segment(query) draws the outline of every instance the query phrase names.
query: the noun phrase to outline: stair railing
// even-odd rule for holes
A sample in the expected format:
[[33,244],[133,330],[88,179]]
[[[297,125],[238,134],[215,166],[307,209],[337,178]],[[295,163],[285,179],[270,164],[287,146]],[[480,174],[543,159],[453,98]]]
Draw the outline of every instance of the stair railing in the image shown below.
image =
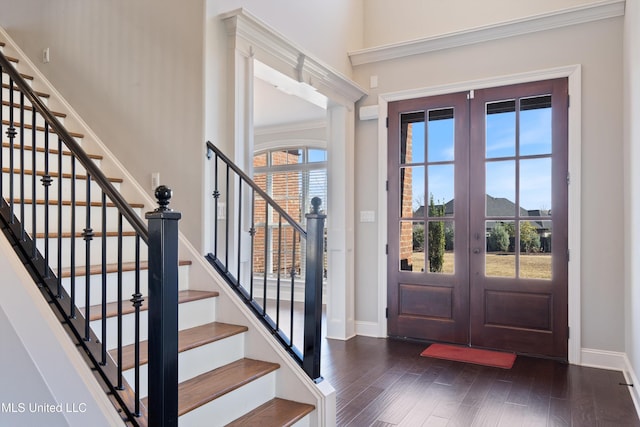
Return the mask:
[[[0,118],[2,138],[9,138],[0,151],[0,189],[0,226],[46,298],[56,309],[63,325],[73,340],[79,345],[99,380],[125,420],[134,425],[177,426],[177,221],[181,216],[167,207],[172,192],[165,187],[158,187],[159,208],[147,214],[149,228],[75,139],[50,110],[2,52],[0,50],[0,70],[2,77]],[[148,409],[140,401],[141,340],[141,311],[149,307],[149,378]],[[123,370],[125,360],[123,338],[131,333],[135,336],[133,344],[133,378],[126,379]],[[123,306],[124,273],[132,268],[135,284],[129,309]],[[149,302],[145,303],[141,280],[145,250],[148,254]],[[131,311],[135,317],[135,331],[123,330],[123,316]],[[116,224],[108,224],[107,209],[118,209]],[[114,294],[114,287],[118,303],[108,303],[107,296]],[[100,277],[98,286],[90,279],[95,273]],[[109,311],[115,311],[115,322],[109,322]],[[130,254],[134,260],[125,264],[125,256]],[[82,231],[76,231],[76,223],[84,224]],[[96,291],[100,302],[92,305]],[[71,195],[67,201],[63,200],[64,191]],[[85,200],[80,198],[84,186]],[[112,233],[107,225],[118,229]],[[38,176],[43,189],[38,188]],[[90,266],[98,264],[96,272]],[[115,275],[115,283],[108,280]],[[68,248],[62,241],[69,240]]]
[[[255,182],[216,147],[210,142],[206,142],[207,158],[213,161],[214,200],[213,217],[213,252],[205,256],[209,261],[267,328],[302,367],[311,379],[317,382],[322,380],[320,373],[323,280],[324,272],[324,222],[326,217],[319,209],[322,201],[316,197],[311,200],[312,212],[305,215],[307,231]],[[298,348],[302,338],[302,351]],[[304,282],[299,280],[304,274]]]

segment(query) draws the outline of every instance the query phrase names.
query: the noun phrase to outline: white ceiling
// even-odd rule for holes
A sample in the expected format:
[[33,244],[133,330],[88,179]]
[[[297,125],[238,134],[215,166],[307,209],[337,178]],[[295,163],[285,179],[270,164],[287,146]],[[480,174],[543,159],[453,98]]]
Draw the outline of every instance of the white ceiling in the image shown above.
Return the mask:
[[[297,90],[290,90],[284,87],[284,91],[275,86],[282,87],[282,79],[277,84],[273,78],[262,76],[254,78],[254,126],[256,129],[277,126],[285,126],[291,124],[310,122],[315,122],[326,119],[326,109],[318,106],[300,97],[305,95],[303,90],[300,96],[286,93],[285,92],[294,92]],[[280,78],[288,79],[292,85],[300,85],[299,83],[280,74]],[[264,78],[271,80],[271,82],[264,81]],[[317,98],[318,94],[316,92],[314,98]]]

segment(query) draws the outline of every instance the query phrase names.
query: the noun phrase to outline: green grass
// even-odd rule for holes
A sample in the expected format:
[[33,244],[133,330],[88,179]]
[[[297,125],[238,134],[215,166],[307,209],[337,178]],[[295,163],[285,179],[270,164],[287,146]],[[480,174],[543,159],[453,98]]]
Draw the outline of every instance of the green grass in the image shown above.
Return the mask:
[[[551,254],[520,254],[520,278],[551,279],[551,268],[552,258]],[[491,277],[515,277],[515,254],[498,254],[490,253],[486,255],[485,274]],[[425,264],[425,254],[421,252],[414,253],[410,262],[413,266],[413,271],[422,271]],[[452,252],[448,252],[444,254],[443,274],[453,274],[454,270],[454,256]]]

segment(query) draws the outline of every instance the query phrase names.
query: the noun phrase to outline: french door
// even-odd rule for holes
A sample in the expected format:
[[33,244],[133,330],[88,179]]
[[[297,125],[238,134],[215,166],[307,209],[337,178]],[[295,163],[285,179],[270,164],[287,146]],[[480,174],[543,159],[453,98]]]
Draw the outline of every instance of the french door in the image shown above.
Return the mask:
[[388,330],[390,336],[463,344],[567,359],[567,321],[567,79],[546,81],[389,103],[388,202]]

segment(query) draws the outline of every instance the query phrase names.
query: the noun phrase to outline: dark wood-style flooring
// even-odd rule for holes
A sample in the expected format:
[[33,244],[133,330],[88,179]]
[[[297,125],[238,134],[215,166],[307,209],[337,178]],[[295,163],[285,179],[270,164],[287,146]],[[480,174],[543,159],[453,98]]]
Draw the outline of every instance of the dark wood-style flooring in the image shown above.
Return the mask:
[[518,357],[512,369],[508,370],[419,357],[426,344],[364,337],[356,337],[348,341],[324,340],[322,358],[322,376],[336,388],[337,404],[337,425],[358,427],[375,426],[466,426],[640,426],[634,406],[621,372],[575,366],[542,359]]

